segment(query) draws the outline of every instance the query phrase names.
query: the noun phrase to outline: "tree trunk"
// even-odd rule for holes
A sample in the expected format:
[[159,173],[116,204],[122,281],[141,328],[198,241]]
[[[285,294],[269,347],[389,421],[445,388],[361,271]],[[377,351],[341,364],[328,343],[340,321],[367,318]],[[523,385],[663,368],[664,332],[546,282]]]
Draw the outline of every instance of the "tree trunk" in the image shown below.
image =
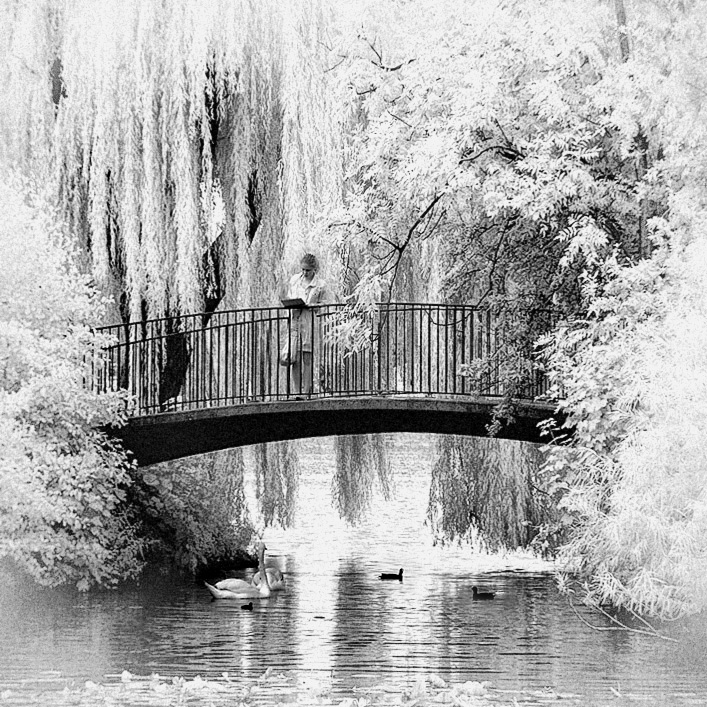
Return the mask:
[[[624,0],[614,0],[621,59],[625,64],[630,58],[630,49]],[[639,204],[639,212],[637,258],[641,259],[649,257],[651,253],[651,245],[647,237],[648,204],[646,197],[641,197]],[[637,153],[636,162],[636,175],[639,182],[643,180],[649,168],[648,153],[648,139],[639,123],[639,130],[634,142]]]

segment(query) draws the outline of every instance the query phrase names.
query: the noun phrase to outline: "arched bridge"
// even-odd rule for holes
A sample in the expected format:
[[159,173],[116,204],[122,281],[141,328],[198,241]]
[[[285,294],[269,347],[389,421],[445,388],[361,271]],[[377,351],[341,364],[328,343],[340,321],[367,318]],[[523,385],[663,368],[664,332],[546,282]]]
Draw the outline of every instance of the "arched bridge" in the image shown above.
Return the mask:
[[[94,385],[100,390],[126,389],[133,396],[134,408],[128,424],[117,433],[142,465],[242,445],[314,436],[391,432],[424,432],[485,436],[495,407],[504,396],[502,375],[513,341],[529,341],[549,328],[552,320],[548,311],[528,310],[498,313],[472,306],[408,303],[387,303],[363,310],[337,305],[243,309],[129,323],[100,330],[112,337],[94,371]],[[553,405],[536,401],[546,390],[546,382],[538,371],[530,371],[515,392],[514,421],[502,426],[499,437],[540,442],[538,423],[552,415]]]

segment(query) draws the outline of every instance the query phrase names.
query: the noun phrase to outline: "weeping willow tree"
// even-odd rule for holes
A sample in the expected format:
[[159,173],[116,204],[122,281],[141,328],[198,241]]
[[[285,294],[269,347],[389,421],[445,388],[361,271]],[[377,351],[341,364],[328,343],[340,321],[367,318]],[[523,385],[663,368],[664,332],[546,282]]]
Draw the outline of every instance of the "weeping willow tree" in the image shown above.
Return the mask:
[[548,512],[538,480],[541,453],[535,445],[504,440],[442,436],[438,443],[439,456],[433,471],[428,510],[428,516],[436,536],[443,541],[465,540],[479,544],[492,551],[530,546],[537,533],[537,528],[548,521]]
[[283,527],[288,527],[294,522],[295,503],[297,494],[299,478],[299,468],[297,456],[293,452],[292,445],[286,441],[277,443],[258,445],[254,449],[256,460],[256,496],[259,500],[264,522],[266,526],[278,523]]
[[392,494],[392,480],[385,441],[383,435],[353,435],[336,438],[336,469],[332,484],[332,493],[335,505],[341,517],[353,524],[361,520],[370,506],[375,483],[378,482],[384,498],[389,499]]
[[[0,77],[5,100],[0,113],[0,154],[4,164],[51,184],[62,213],[83,252],[84,267],[116,305],[113,313],[124,321],[168,317],[175,346],[169,349],[160,376],[160,402],[177,396],[190,362],[179,315],[205,311],[204,324],[217,308],[261,306],[277,302],[278,283],[304,250],[321,250],[313,223],[339,202],[342,167],[338,103],[328,85],[327,59],[321,38],[328,17],[318,0],[300,0],[290,3],[219,0],[134,0],[107,2],[100,0],[18,0],[1,4]],[[283,444],[276,451],[263,449],[257,454],[259,497],[266,520],[288,521],[298,468],[293,445]]]
[[123,314],[134,319],[213,309],[222,302],[235,306],[273,301],[284,258],[291,261],[302,247],[312,247],[310,232],[314,218],[338,200],[341,166],[336,108],[326,87],[325,57],[317,40],[326,18],[314,0],[293,3],[178,0],[167,4],[157,0],[118,2],[6,2],[1,10],[4,94],[12,99],[2,113],[3,156],[27,170],[40,171],[55,180],[58,198],[88,257],[95,279],[123,303]]

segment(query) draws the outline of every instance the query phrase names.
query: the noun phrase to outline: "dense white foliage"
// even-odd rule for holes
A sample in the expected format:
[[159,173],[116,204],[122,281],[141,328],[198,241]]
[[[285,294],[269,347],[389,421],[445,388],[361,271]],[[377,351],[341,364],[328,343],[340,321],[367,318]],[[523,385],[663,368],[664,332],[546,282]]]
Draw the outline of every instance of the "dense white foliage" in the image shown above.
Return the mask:
[[120,394],[96,395],[86,385],[93,361],[99,362],[101,341],[88,327],[99,320],[103,302],[71,263],[70,253],[50,204],[29,187],[5,176],[0,185],[0,341],[0,557],[8,557],[42,584],[54,585],[72,581],[83,590],[94,584],[109,585],[139,573],[141,545],[125,508],[126,491],[130,483],[129,466],[125,455],[99,428],[124,421],[127,414],[127,400]]

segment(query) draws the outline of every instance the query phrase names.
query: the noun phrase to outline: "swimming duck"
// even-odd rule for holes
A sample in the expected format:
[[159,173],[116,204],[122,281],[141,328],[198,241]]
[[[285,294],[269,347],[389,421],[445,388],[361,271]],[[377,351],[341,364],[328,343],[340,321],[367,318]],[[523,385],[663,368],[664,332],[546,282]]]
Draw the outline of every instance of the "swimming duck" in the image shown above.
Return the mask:
[[489,600],[494,599],[495,593],[489,592],[479,592],[476,586],[472,587],[472,600]]
[[397,574],[391,573],[383,573],[379,576],[381,580],[396,580],[403,581],[403,569],[401,568]]
[[241,609],[243,610],[247,610],[252,611],[253,609],[253,602],[251,601],[247,604],[241,605]]
[[[205,584],[215,599],[229,599],[258,598],[270,596],[271,590],[267,573],[266,572],[264,581],[258,587],[245,580],[232,578],[222,580],[218,582],[213,586],[205,582]],[[264,543],[260,542],[257,544],[259,560],[259,567],[264,567],[264,561],[265,547]]]

